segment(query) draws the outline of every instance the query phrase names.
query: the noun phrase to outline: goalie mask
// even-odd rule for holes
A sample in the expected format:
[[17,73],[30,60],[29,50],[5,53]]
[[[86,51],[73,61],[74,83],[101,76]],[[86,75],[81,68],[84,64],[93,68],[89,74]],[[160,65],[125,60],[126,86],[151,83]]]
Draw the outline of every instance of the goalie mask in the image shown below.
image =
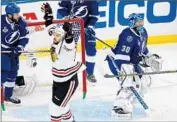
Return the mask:
[[130,14],[128,19],[129,21],[129,27],[131,28],[135,28],[137,32],[138,31],[139,33],[143,33],[144,31],[143,24],[144,26],[144,21],[143,16],[140,15],[142,14],[131,13],[133,14]]

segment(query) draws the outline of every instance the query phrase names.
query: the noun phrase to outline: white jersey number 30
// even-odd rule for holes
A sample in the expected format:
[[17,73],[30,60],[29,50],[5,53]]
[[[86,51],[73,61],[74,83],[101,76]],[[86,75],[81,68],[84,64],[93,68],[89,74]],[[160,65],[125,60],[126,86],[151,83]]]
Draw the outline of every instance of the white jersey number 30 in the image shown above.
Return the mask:
[[129,53],[130,51],[130,47],[128,46],[123,45],[121,51],[124,52]]

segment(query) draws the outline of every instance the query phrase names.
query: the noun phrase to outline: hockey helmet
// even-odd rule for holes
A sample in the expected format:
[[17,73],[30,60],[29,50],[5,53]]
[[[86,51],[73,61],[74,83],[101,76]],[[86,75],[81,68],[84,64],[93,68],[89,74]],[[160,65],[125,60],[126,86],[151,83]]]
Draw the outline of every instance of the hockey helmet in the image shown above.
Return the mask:
[[13,3],[9,3],[5,8],[6,15],[7,14],[9,14],[13,16],[15,13],[19,13],[20,11],[20,7],[16,5],[18,4]]
[[141,33],[145,31],[144,30],[143,25],[139,26],[136,25],[136,22],[141,21],[145,20],[144,19],[142,15],[138,13],[134,13],[130,14],[128,19],[129,21],[129,27],[132,28],[136,27],[137,31]]

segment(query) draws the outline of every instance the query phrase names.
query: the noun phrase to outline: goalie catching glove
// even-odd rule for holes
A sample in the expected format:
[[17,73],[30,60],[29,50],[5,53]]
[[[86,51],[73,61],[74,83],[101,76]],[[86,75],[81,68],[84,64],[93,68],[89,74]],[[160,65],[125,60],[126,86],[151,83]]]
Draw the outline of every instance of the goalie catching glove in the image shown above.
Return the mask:
[[162,62],[163,62],[161,57],[160,56],[156,54],[152,54],[152,55],[143,56],[143,63],[151,67],[152,71],[157,72],[161,70],[162,68]]

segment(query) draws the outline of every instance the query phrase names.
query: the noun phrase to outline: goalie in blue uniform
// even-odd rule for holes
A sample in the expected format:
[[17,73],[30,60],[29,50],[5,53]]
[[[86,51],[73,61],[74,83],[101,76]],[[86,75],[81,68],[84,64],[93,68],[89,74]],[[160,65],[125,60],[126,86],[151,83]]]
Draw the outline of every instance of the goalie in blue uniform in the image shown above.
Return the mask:
[[7,5],[5,9],[6,15],[1,15],[1,51],[10,51],[10,53],[1,53],[1,87],[3,90],[3,85],[5,82],[5,101],[10,102],[15,104],[19,104],[21,103],[20,99],[14,97],[13,94],[13,88],[15,87],[15,83],[19,67],[19,57],[21,53],[20,52],[24,50],[25,47],[28,42],[28,31],[26,28],[27,24],[22,18],[19,14],[20,10],[20,9],[15,3],[11,3]]
[[[143,73],[144,71],[142,67],[151,67],[152,71],[157,71],[161,70],[161,64],[162,62],[161,57],[156,54],[151,54],[146,46],[147,44],[148,35],[146,29],[143,27],[144,23],[143,18],[140,14],[136,14],[134,13],[129,16],[129,27],[123,30],[119,36],[119,40],[114,48],[109,49],[108,54],[106,60],[112,73],[115,75],[122,74]],[[132,85],[139,93],[142,96],[142,98],[151,84],[151,80],[150,76],[147,76],[143,75],[141,76],[123,77],[119,77],[118,80],[120,84],[120,89],[117,94],[116,100],[112,111],[113,116],[123,116],[127,115],[132,114],[133,110],[133,105],[132,105],[135,99],[135,97],[133,93],[130,89]]]
[[[64,0],[59,2],[59,7],[58,11],[57,16],[58,19],[74,17],[79,18],[83,18],[84,20],[86,31],[85,37],[86,51],[87,56],[86,60],[86,64],[87,70],[86,68],[87,74],[87,78],[90,82],[95,83],[96,81],[96,79],[94,73],[95,62],[96,50],[96,39],[91,36],[91,34],[95,35],[94,27],[98,19],[98,3],[96,0],[92,1],[77,0],[75,1],[66,1]],[[75,40],[76,42],[79,40]]]

